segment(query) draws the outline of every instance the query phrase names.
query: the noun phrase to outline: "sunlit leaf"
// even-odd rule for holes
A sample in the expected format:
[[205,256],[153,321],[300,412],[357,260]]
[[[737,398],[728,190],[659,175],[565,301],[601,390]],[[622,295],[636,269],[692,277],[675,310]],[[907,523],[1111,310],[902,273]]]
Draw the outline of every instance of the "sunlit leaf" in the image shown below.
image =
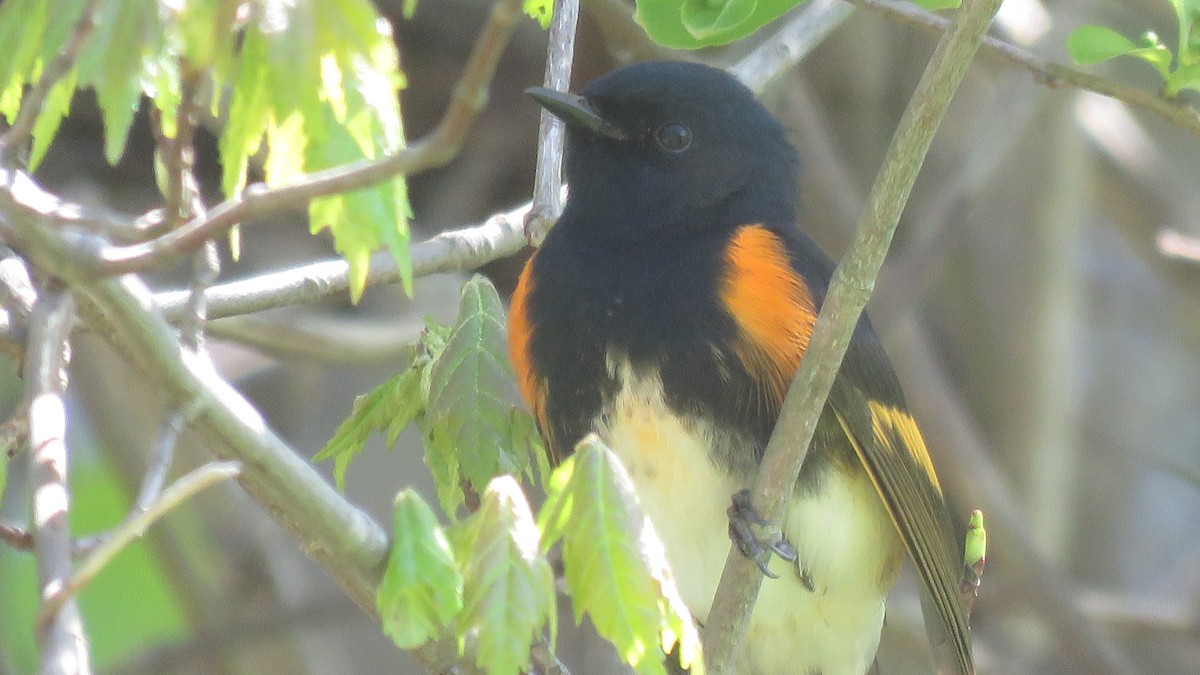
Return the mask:
[[451,532],[455,554],[463,574],[463,609],[457,621],[458,636],[474,635],[477,648],[477,664],[493,675],[514,675],[524,669],[531,644],[548,625],[552,631],[555,624],[555,599],[553,573],[539,548],[538,529],[520,487],[511,476],[502,476],[493,480],[482,495],[480,507],[473,515],[454,526]]
[[507,357],[505,316],[503,306],[495,289],[486,278],[478,275],[467,282],[462,289],[458,318],[444,350],[431,370],[428,423],[430,452],[441,459],[454,454],[462,476],[480,491],[495,475],[520,472],[522,463],[512,452],[511,413],[515,396],[515,379]]
[[663,656],[678,643],[682,664],[697,673],[702,671],[699,636],[674,583],[661,541],[639,506],[630,479],[618,459],[593,435],[581,442],[574,453],[552,475],[538,520],[544,551],[561,538],[567,591],[571,595],[577,623],[588,613],[598,632],[615,646],[623,659],[641,673],[664,673]]
[[397,495],[394,504],[392,542],[385,571],[376,596],[376,602],[383,630],[402,649],[414,648],[440,635],[462,608],[463,583],[446,536],[429,506],[410,488]]
[[535,19],[543,29],[547,29],[550,25],[552,19],[553,7],[553,0],[524,0],[523,5],[524,12],[531,18]]

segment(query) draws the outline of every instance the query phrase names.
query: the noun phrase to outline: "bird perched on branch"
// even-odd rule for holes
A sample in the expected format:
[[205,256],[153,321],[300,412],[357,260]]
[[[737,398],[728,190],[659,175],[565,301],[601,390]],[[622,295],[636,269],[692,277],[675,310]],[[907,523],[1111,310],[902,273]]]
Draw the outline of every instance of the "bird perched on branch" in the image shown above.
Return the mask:
[[882,346],[865,317],[857,326],[781,524],[783,541],[757,541],[749,524],[757,519],[743,495],[755,475],[829,285],[834,264],[797,227],[799,161],[781,126],[744,86],[722,70],[681,62],[646,62],[618,70],[590,83],[579,96],[537,88],[527,93],[566,124],[569,197],[561,218],[523,270],[510,308],[510,352],[522,391],[553,454],[560,458],[588,433],[595,432],[620,456],[663,543],[682,596],[698,622],[705,622],[732,538],[769,575],[737,658],[738,674],[863,674],[873,663],[884,617],[884,602],[908,550],[961,673],[973,672],[965,605],[959,591],[963,560],[931,461]]

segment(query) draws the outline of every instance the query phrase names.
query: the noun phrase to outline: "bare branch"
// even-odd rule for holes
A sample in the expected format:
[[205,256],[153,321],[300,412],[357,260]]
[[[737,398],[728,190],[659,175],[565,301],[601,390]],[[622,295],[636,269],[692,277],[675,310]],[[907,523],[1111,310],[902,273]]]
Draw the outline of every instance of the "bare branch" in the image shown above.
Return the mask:
[[145,507],[139,506],[96,548],[81,563],[76,571],[51,595],[45,598],[39,610],[36,623],[39,627],[47,624],[61,608],[98,575],[100,571],[131,543],[142,536],[152,524],[205,488],[227,479],[235,477],[241,472],[241,465],[236,462],[213,462],[202,466],[182,477]]
[[[533,245],[538,246],[562,212],[562,168],[565,130],[563,122],[545,110],[541,110],[540,118],[538,152],[532,206],[526,218],[525,228],[526,236]],[[549,35],[544,87],[559,91],[569,90],[579,6],[579,0],[555,0],[553,17]]]
[[770,81],[793,67],[848,18],[853,11],[853,7],[840,0],[812,0],[797,11],[751,52],[738,61],[729,71],[754,91],[762,91]]
[[350,363],[409,362],[415,355],[415,345],[424,326],[422,322],[413,319],[389,321],[338,320],[307,316],[296,320],[274,320],[251,316],[223,318],[208,325],[208,335],[224,340],[237,343],[278,358],[293,359],[301,358],[326,363]]
[[[857,322],[868,299],[903,208],[935,132],[999,4],[1000,0],[967,0],[956,15],[951,29],[943,36],[901,120],[856,231],[853,244],[837,268],[802,362],[791,384],[752,490],[754,509],[777,523],[793,490],[820,415]],[[728,672],[746,629],[763,578],[756,565],[732,546],[704,629],[705,659],[714,673]]]
[[[301,266],[244,280],[214,286],[206,292],[209,318],[215,319],[252,313],[280,307],[308,304],[325,297],[346,292],[349,287],[349,268],[345,260],[335,259]],[[524,247],[523,222],[530,205],[526,203],[510,211],[494,215],[480,225],[443,233],[413,246],[410,251],[413,276],[420,277],[438,273],[473,269],[490,261],[512,255]],[[366,282],[367,287],[399,281],[399,273],[390,255],[383,252],[372,258]],[[155,301],[171,321],[181,319],[188,291],[167,291],[155,295]]]
[[[995,38],[985,37],[982,43],[981,55],[1000,59],[1032,73],[1038,82],[1053,88],[1063,86],[1092,91],[1154,114],[1200,138],[1200,112],[1181,99],[1173,99],[1062,65]],[[884,15],[896,21],[931,31],[944,32],[949,25],[949,20],[911,4],[887,0],[845,0]]]
[[44,67],[37,84],[24,95],[19,112],[11,127],[0,136],[0,162],[10,165],[14,163],[18,155],[31,136],[37,119],[43,110],[47,99],[57,83],[71,70],[83,46],[94,27],[100,0],[88,0],[72,33],[54,59]]
[[391,178],[408,175],[443,165],[455,156],[472,122],[486,104],[487,90],[498,62],[521,10],[521,0],[497,0],[443,117],[433,132],[397,153],[380,159],[364,160],[310,174],[288,185],[270,188],[262,184],[254,184],[204,214],[200,214],[181,227],[149,242],[104,248],[97,253],[94,273],[109,275],[148,269],[159,266],[166,260],[191,252],[235,225],[285,209],[301,206],[318,197],[361,189]]
[[136,502],[135,509],[141,513],[149,510],[159,497],[172,462],[177,441],[187,421],[187,413],[181,409],[175,409],[169,413],[161,428],[145,472]]
[[[69,358],[67,342],[73,318],[73,303],[70,295],[56,287],[43,288],[34,309],[25,379],[31,389],[29,398],[30,484],[32,490],[34,551],[37,558],[39,584],[43,607],[63,585],[71,574],[71,557],[72,545],[69,528],[68,454],[65,441],[66,425],[66,407],[63,398],[66,388],[66,365]],[[47,612],[46,619],[37,632],[42,672],[75,674],[90,672],[87,641],[75,603],[67,603]]]

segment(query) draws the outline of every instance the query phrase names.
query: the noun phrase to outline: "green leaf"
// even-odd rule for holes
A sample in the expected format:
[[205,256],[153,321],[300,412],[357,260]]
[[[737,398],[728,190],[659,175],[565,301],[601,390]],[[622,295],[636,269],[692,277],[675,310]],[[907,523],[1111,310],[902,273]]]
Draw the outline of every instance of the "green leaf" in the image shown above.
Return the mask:
[[803,0],[637,0],[635,18],[655,42],[671,48],[690,49],[726,44],[747,36],[797,5],[802,4]]
[[439,636],[462,608],[463,580],[459,572],[447,538],[433,512],[415,491],[407,488],[396,496],[393,512],[393,537],[386,568],[376,596],[376,603],[384,633],[390,636],[400,648],[411,649]]
[[0,45],[5,45],[0,51],[0,89],[6,93],[2,112],[10,124],[15,118],[24,85],[34,78],[35,68],[40,71],[39,49],[45,42],[43,36],[47,28],[48,17],[51,3],[41,0],[7,0],[0,4]]
[[514,675],[524,669],[531,644],[547,624],[553,632],[556,621],[554,582],[551,568],[539,550],[538,530],[520,487],[511,476],[500,476],[491,481],[481,499],[480,508],[473,515],[454,526],[451,532],[455,555],[460,562],[463,578],[463,607],[457,621],[457,632],[462,640],[470,633],[477,642],[477,664],[493,675]]
[[154,0],[114,0],[101,4],[91,36],[80,53],[78,67],[80,85],[94,87],[105,125],[105,154],[109,164],[116,164],[123,153],[127,136],[139,103],[144,54],[162,49],[162,44],[150,36],[160,36],[164,30],[159,18],[158,3]]
[[73,71],[56,83],[47,97],[41,113],[37,117],[32,132],[33,139],[29,162],[29,171],[35,171],[43,159],[63,120],[69,112],[76,85],[76,78]]
[[510,430],[512,451],[520,463],[522,473],[532,481],[544,486],[548,483],[551,470],[548,452],[532,416],[524,408],[513,408],[510,414]]
[[[269,147],[264,164],[267,185],[282,185],[304,174],[392,154],[405,147],[397,92],[404,85],[389,24],[379,16],[370,0],[265,0],[245,34],[239,54],[230,60],[229,70],[238,85],[230,101],[229,126],[220,141],[223,189],[230,195],[245,185],[248,158],[259,149],[264,133]],[[310,202],[310,229],[315,233],[328,227],[336,249],[350,265],[351,300],[360,299],[365,287],[372,252],[386,248],[397,263],[405,290],[411,294],[412,275],[408,252],[410,211],[404,178],[396,178],[356,192],[323,197]]]
[[[427,415],[429,451],[439,458],[455,457],[449,464],[457,464],[462,476],[477,490],[481,490],[494,476],[519,472],[522,464],[512,451],[511,412],[515,398],[515,378],[507,357],[505,316],[503,306],[495,289],[485,277],[476,275],[465,284],[462,290],[457,321],[443,352],[434,364],[430,373],[429,410]],[[441,475],[442,480],[448,480],[452,474]]]
[[313,457],[314,461],[335,460],[334,475],[338,490],[344,490],[345,474],[352,459],[363,450],[368,439],[375,432],[388,430],[388,446],[393,445],[399,432],[413,420],[423,409],[424,401],[420,395],[421,365],[416,363],[369,392],[356,398],[351,413],[338,427],[325,447]]
[[1147,33],[1143,38],[1144,46],[1139,46],[1123,35],[1106,26],[1088,25],[1076,29],[1068,39],[1067,46],[1073,60],[1079,65],[1090,65],[1120,56],[1135,56],[1151,64],[1165,79],[1168,75],[1172,57],[1170,51],[1160,43],[1154,33]]
[[524,12],[531,18],[537,20],[542,29],[548,29],[552,20],[553,6],[553,0],[524,0],[523,5]]
[[543,534],[543,551],[562,538],[566,589],[571,596],[577,623],[587,613],[600,634],[615,646],[623,659],[641,673],[664,673],[663,654],[679,644],[682,664],[697,673],[702,666],[698,633],[675,585],[662,544],[647,517],[641,512],[630,480],[619,460],[596,436],[588,436],[552,475],[538,521]]

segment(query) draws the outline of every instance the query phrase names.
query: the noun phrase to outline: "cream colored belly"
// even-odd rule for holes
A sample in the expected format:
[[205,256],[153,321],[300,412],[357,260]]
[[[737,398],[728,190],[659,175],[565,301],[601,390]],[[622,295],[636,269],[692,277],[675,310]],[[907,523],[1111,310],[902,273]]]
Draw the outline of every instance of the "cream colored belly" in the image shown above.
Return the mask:
[[[765,580],[739,658],[737,672],[744,675],[804,674],[851,675],[865,672],[877,650],[884,612],[885,585],[878,579],[897,537],[882,505],[865,476],[843,480],[831,473],[820,490],[792,503],[782,528],[814,582],[813,592],[803,586],[795,567],[775,558],[769,566],[781,578]],[[656,379],[634,377],[624,365],[613,370],[623,379],[622,393],[596,428],[628,468],[642,505],[662,539],[681,594],[699,623],[705,620],[730,546],[726,511],[731,495],[744,486],[718,470],[709,457],[713,434],[704,421],[674,417],[663,403],[662,388]]]

